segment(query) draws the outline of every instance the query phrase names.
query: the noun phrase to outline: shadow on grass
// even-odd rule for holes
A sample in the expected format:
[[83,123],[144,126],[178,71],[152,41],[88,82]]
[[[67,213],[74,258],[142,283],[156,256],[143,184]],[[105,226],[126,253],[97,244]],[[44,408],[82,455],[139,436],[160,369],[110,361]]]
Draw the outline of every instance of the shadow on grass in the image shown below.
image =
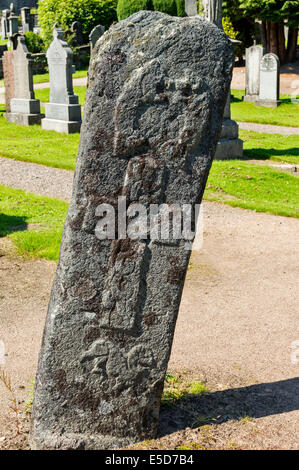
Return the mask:
[[243,160],[253,160],[251,159],[260,160],[266,160],[274,156],[290,156],[299,157],[299,148],[294,147],[296,148],[280,149],[272,149],[274,148],[268,149],[258,148],[248,149],[244,150]]
[[240,420],[244,417],[255,418],[259,418],[293,411],[299,409],[299,378],[295,378],[269,383],[265,383],[215,392],[189,396],[184,399],[180,400],[172,407],[162,406],[160,414],[158,438],[189,427],[198,427],[211,424],[219,424],[231,420]]
[[27,230],[27,226],[26,217],[11,216],[4,214],[0,213],[0,237],[4,237],[14,232],[23,231]]

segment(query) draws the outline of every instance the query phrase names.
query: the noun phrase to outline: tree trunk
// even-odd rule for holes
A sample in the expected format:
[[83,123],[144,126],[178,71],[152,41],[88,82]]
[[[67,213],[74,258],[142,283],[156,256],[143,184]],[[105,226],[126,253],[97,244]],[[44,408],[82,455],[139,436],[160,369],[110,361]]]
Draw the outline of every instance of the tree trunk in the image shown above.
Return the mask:
[[270,51],[270,23],[268,20],[266,23],[267,36],[266,49],[266,53],[269,53]]
[[284,23],[282,22],[277,25],[278,33],[278,54],[280,61],[281,64],[284,64],[286,61],[286,53],[285,40],[284,27]]
[[296,52],[297,42],[298,32],[298,28],[293,28],[289,27],[288,35],[287,54],[287,61],[290,62],[294,62],[296,59]]
[[278,55],[278,27],[277,23],[271,22],[270,23],[270,37],[269,52],[273,53],[277,55]]
[[265,51],[267,51],[267,25],[266,21],[262,21],[261,28],[262,45]]

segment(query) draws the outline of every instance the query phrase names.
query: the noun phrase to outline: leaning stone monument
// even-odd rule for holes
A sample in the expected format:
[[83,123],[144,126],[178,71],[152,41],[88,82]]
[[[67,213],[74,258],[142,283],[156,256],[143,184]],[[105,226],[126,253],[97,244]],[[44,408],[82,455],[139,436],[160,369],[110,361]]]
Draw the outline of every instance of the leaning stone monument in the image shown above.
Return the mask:
[[279,100],[280,88],[280,63],[279,59],[274,53],[269,53],[264,55],[261,61],[260,66],[260,82],[259,95],[257,100],[256,105],[274,108],[281,104],[281,100]]
[[263,47],[258,45],[254,45],[246,49],[246,73],[245,80],[246,80],[244,101],[254,102],[258,99],[260,82],[260,64],[263,54]]
[[18,36],[18,44],[16,50],[13,51],[14,86],[13,97],[10,102],[10,111],[5,114],[6,119],[10,122],[25,125],[40,124],[43,116],[40,112],[40,101],[35,98],[33,84],[32,61],[31,56],[26,46],[24,36]]
[[[140,11],[113,26],[97,41],[90,65],[89,83],[79,146],[72,198],[63,234],[59,262],[52,290],[38,367],[34,399],[31,443],[32,449],[113,449],[156,436],[161,396],[190,252],[185,245],[187,233],[180,237],[129,237],[125,224],[133,218],[132,207],[136,202],[148,211],[155,204],[191,205],[193,209],[201,200],[221,129],[223,112],[230,83],[234,58],[231,44],[225,34],[211,23],[195,18],[178,18],[158,12]],[[119,221],[115,240],[106,239],[96,235],[103,207],[118,208]],[[120,210],[119,203],[124,200],[127,213]]]
[[50,96],[49,103],[45,103],[45,117],[42,121],[42,128],[48,130],[54,130],[63,133],[74,133],[80,131],[81,123],[81,107],[78,101],[78,96],[74,94],[72,81],[73,65],[73,53],[64,39],[63,32],[60,28],[55,26],[53,32],[54,39],[47,52],[47,58],[49,70],[50,82]]

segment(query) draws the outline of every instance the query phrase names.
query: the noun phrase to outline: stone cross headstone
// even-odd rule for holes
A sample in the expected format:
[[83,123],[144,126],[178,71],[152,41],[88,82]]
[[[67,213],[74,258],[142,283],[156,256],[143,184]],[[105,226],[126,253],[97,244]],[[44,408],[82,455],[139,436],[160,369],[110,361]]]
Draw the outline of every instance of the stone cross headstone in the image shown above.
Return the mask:
[[263,47],[256,45],[246,48],[246,78],[245,93],[244,100],[252,102],[257,100],[259,95],[260,75],[260,64],[263,54]]
[[[40,353],[34,398],[31,446],[35,449],[113,449],[156,436],[161,396],[190,252],[190,239],[188,234],[170,236],[145,233],[142,237],[134,237],[134,202],[141,204],[146,216],[155,204],[189,205],[192,214],[196,204],[200,202],[221,129],[223,111],[230,84],[233,62],[233,50],[225,34],[213,25],[197,18],[178,18],[155,11],[140,11],[111,27],[105,33],[106,41],[97,41],[89,69],[89,83],[79,146],[72,198],[63,234],[59,262],[50,300],[42,348]],[[110,230],[108,239],[102,237],[101,220],[105,211],[110,215],[109,226],[113,219],[114,208],[118,210],[119,222],[115,237]]]
[[8,21],[10,14],[10,10],[8,9],[4,9],[6,10],[2,10],[1,25],[1,39],[4,40],[8,38],[9,28],[9,21]]
[[105,27],[101,25],[96,25],[98,26],[94,27],[89,36],[90,45],[91,47],[91,51],[93,50],[98,39],[103,35],[105,31]]
[[282,102],[279,100],[280,88],[280,63],[279,59],[276,55],[272,53],[268,53],[262,57],[260,64],[260,81],[259,96],[256,104],[260,106],[271,107],[276,107]]
[[71,31],[74,35],[74,44],[78,46],[83,45],[84,43],[84,39],[82,29],[82,24],[78,21],[76,21],[72,23],[71,27]]
[[4,79],[5,95],[6,113],[10,113],[11,109],[11,101],[14,96],[14,59],[13,50],[8,50],[3,53],[2,60],[3,73]]
[[13,51],[14,85],[14,93],[13,98],[10,103],[10,112],[7,112],[5,116],[8,121],[24,125],[40,124],[41,120],[43,116],[40,112],[40,101],[35,98],[33,85],[32,62],[31,55],[27,49],[24,36],[18,36],[18,44],[16,50]]
[[49,71],[50,85],[50,94],[49,103],[45,103],[45,118],[41,120],[43,129],[55,131],[68,134],[80,131],[81,121],[81,107],[78,102],[78,96],[74,94],[72,81],[73,65],[73,53],[64,39],[63,32],[60,28],[55,26],[53,32],[54,39],[47,51],[47,59]]

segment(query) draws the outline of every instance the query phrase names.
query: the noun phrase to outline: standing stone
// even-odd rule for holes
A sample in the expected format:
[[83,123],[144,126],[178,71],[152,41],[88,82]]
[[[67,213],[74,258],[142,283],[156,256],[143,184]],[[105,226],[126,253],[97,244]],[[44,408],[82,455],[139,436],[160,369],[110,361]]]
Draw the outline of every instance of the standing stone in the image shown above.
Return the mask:
[[244,97],[244,101],[255,102],[258,98],[259,93],[260,77],[260,64],[263,54],[263,47],[256,45],[246,48],[246,80],[245,91],[246,93]]
[[35,98],[33,85],[32,62],[31,55],[27,49],[24,36],[18,36],[18,43],[17,48],[13,52],[14,82],[14,96],[10,103],[10,112],[7,112],[5,116],[8,121],[24,125],[40,124],[43,116],[40,112],[40,101]]
[[47,58],[49,70],[50,82],[50,96],[49,103],[45,103],[45,113],[46,117],[42,120],[42,128],[68,134],[80,131],[81,123],[81,107],[78,103],[78,96],[74,94],[72,82],[73,64],[73,53],[64,39],[63,35],[63,31],[59,28],[54,27],[53,33],[54,39],[47,52]]
[[11,109],[11,100],[13,99],[14,95],[14,55],[12,50],[8,50],[10,51],[5,51],[2,57],[2,63],[4,80],[5,94],[6,113],[10,113]]
[[268,107],[276,107],[282,102],[279,100],[280,88],[280,64],[279,59],[273,52],[268,54],[264,55],[260,63],[260,81],[259,96],[256,105]]
[[184,239],[130,238],[120,228],[116,240],[101,240],[96,237],[97,206],[106,202],[117,209],[119,196],[127,199],[127,207],[136,202],[142,203],[148,211],[150,204],[191,204],[200,203],[221,129],[223,111],[232,73],[233,50],[225,34],[213,25],[197,18],[178,18],[158,12],[140,11],[111,27],[97,43],[91,61],[88,87],[75,174],[73,194],[62,238],[59,264],[53,286],[39,362],[34,399],[31,445],[35,449],[104,449],[121,447],[156,435],[160,402],[190,251],[186,250]]
[[94,27],[89,36],[89,38],[91,49],[91,53],[94,48],[97,41],[104,33],[105,31],[105,27],[101,25],[96,25],[98,26]]

